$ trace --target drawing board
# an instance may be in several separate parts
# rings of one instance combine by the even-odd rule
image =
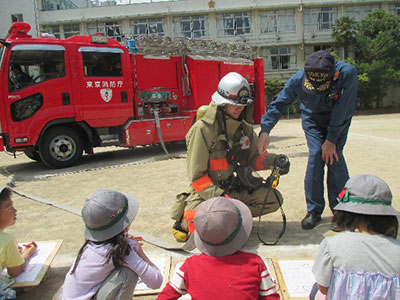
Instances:
[[[316,281],[312,272],[312,268],[314,261],[310,258],[306,258],[304,259],[270,259],[270,261],[266,263],[270,270],[274,278],[279,291],[283,300],[302,300],[309,299],[309,294],[313,285]]]
[[[134,292],[134,296],[141,295],[146,295],[157,294],[162,291],[162,290],[169,281],[170,276],[171,262],[171,256],[163,256],[159,257],[150,257],[150,259],[160,270],[163,276],[163,282],[160,288],[158,289],[152,289],[147,286],[139,277],[139,279],[135,288]]]
[[[34,254],[30,258],[27,263],[23,272],[15,278],[16,282],[10,287],[14,288],[19,287],[30,287],[39,285],[49,268],[63,241],[64,240],[54,240],[52,241],[41,241],[36,243],[38,247]],[[6,275],[6,270],[2,269],[2,274]],[[19,246],[23,247],[24,243],[20,243]]]

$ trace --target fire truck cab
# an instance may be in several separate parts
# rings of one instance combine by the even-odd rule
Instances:
[[[30,27],[27,23],[18,22],[13,24],[6,39],[1,41],[0,54],[0,150],[12,152],[23,151],[28,157],[42,162],[51,167],[62,168],[74,165],[84,152],[92,155],[94,147],[115,145],[128,147],[182,140],[192,124],[197,108],[210,102],[212,93],[216,90],[219,80],[227,73],[233,71],[240,73],[248,79],[255,96],[254,119],[258,122],[265,109],[264,94],[263,59],[250,60],[244,59],[191,56],[149,56],[130,53],[127,47],[112,39],[100,34],[89,36],[73,36],[64,40],[52,38],[33,38],[28,34]]]

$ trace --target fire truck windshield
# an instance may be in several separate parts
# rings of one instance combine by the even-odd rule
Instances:
[[[60,46],[46,45],[17,45],[12,50],[12,51],[9,63],[9,92],[14,92],[27,87],[52,79],[63,77],[65,76],[65,70],[64,47]]]

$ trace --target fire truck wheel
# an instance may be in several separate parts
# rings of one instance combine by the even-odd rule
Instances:
[[[59,168],[64,168],[69,167],[74,165],[78,159],[82,156],[83,150],[83,144],[82,139],[78,133],[72,129],[65,127],[57,127],[49,130],[45,135],[40,145],[39,150],[40,156],[43,162],[50,167]]]
[[[38,152],[38,151],[28,149],[24,151],[25,155],[29,158],[36,161],[40,162],[41,160],[40,156]]]

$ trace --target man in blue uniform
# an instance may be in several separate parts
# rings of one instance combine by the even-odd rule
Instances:
[[[349,177],[343,151],[352,117],[355,111],[355,104],[357,95],[358,83],[357,70],[353,65],[337,60],[326,51],[317,51],[308,56],[305,67],[292,76],[278,96],[270,105],[268,110],[263,116],[261,122],[261,130],[257,146],[259,152],[262,156],[269,144],[269,133],[278,121],[281,115],[285,114],[288,106],[297,99],[301,100],[300,107],[302,114],[302,125],[306,138],[309,151],[308,162],[305,179],[305,192],[307,207],[307,213],[301,223],[303,229],[313,229],[321,219],[325,204],[324,197],[324,165],[328,166],[327,181],[329,204],[331,210],[338,204],[336,199]]]

